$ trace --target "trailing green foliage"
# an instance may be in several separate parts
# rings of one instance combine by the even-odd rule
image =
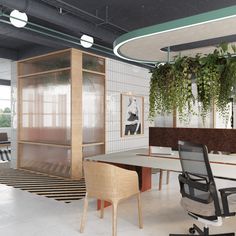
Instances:
[[[0,127],[11,127],[11,112],[10,108],[7,107],[3,109],[0,109]]]
[[[196,55],[196,57],[176,57],[174,63],[159,64],[151,71],[150,92],[149,97],[150,103],[149,116],[152,120],[157,114],[164,113],[171,113],[175,108],[178,112],[180,119],[185,120],[190,114],[194,114],[193,105],[197,102],[199,106],[199,113],[204,120],[206,116],[211,110],[214,104],[223,118],[227,118],[229,114],[229,101],[235,96],[236,86],[236,59],[229,52],[227,44],[222,44],[213,53],[206,55]],[[192,84],[196,82],[197,90],[197,95],[195,98],[192,91]],[[236,46],[232,45],[231,48],[235,54],[236,51]]]

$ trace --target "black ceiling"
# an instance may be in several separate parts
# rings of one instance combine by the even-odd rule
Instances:
[[[30,22],[79,38],[84,33],[95,37],[95,43],[110,49],[105,51],[112,53],[112,42],[119,36],[126,32],[139,28],[172,20],[226,7],[236,5],[236,0],[141,0],[49,0],[0,0],[0,5],[3,13],[8,15],[12,9],[17,9],[26,12]],[[72,43],[48,36],[42,33],[34,32],[34,26],[28,25],[31,30],[23,29],[18,29],[7,23],[7,16],[0,17],[4,22],[0,22],[0,57],[14,59],[14,60],[57,49],[68,47],[79,47]],[[101,47],[97,53],[105,50]]]
[[[139,28],[156,24],[201,13],[225,7],[231,6],[236,4],[236,0],[90,0],[88,1],[84,0],[80,1],[76,0],[65,0],[66,3],[70,4],[86,11],[92,14],[96,14],[96,10],[100,18],[105,18],[105,10],[107,5],[109,11],[109,21],[129,31]],[[47,2],[57,2],[55,1],[44,1]]]

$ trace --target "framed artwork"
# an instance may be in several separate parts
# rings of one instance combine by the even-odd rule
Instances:
[[[139,96],[127,94],[121,94],[121,135],[122,137],[126,137],[136,135],[142,135],[144,132],[144,98],[143,96]]]

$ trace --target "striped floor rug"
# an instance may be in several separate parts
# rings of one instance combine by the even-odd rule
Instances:
[[[67,203],[69,203],[73,201],[82,199],[85,195],[85,191],[86,192],[84,179],[78,181],[74,180],[66,180],[62,178],[58,177],[53,177],[38,173],[36,173],[24,170],[14,169],[10,168],[8,163],[2,163],[0,166],[0,183],[17,188],[28,191],[28,192],[40,195],[60,201]]]

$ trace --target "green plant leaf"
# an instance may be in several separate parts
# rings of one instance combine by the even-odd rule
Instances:
[[[206,55],[197,54],[194,58],[185,56],[183,57],[176,57],[173,64],[162,64],[157,66],[151,71],[152,75],[150,83],[150,90],[149,99],[150,103],[149,118],[155,118],[156,114],[171,113],[175,108],[178,112],[180,119],[186,120],[190,120],[190,116],[194,114],[193,107],[194,103],[197,101],[199,105],[199,113],[204,121],[207,114],[212,111],[213,104],[216,104],[218,113],[219,111],[221,115],[225,120],[229,112],[228,105],[230,97],[235,97],[236,83],[236,58],[234,58],[228,50],[228,43],[222,43],[213,53]],[[198,93],[197,98],[194,98],[192,91],[192,83],[196,83]],[[232,45],[233,52],[236,52],[236,46]]]

